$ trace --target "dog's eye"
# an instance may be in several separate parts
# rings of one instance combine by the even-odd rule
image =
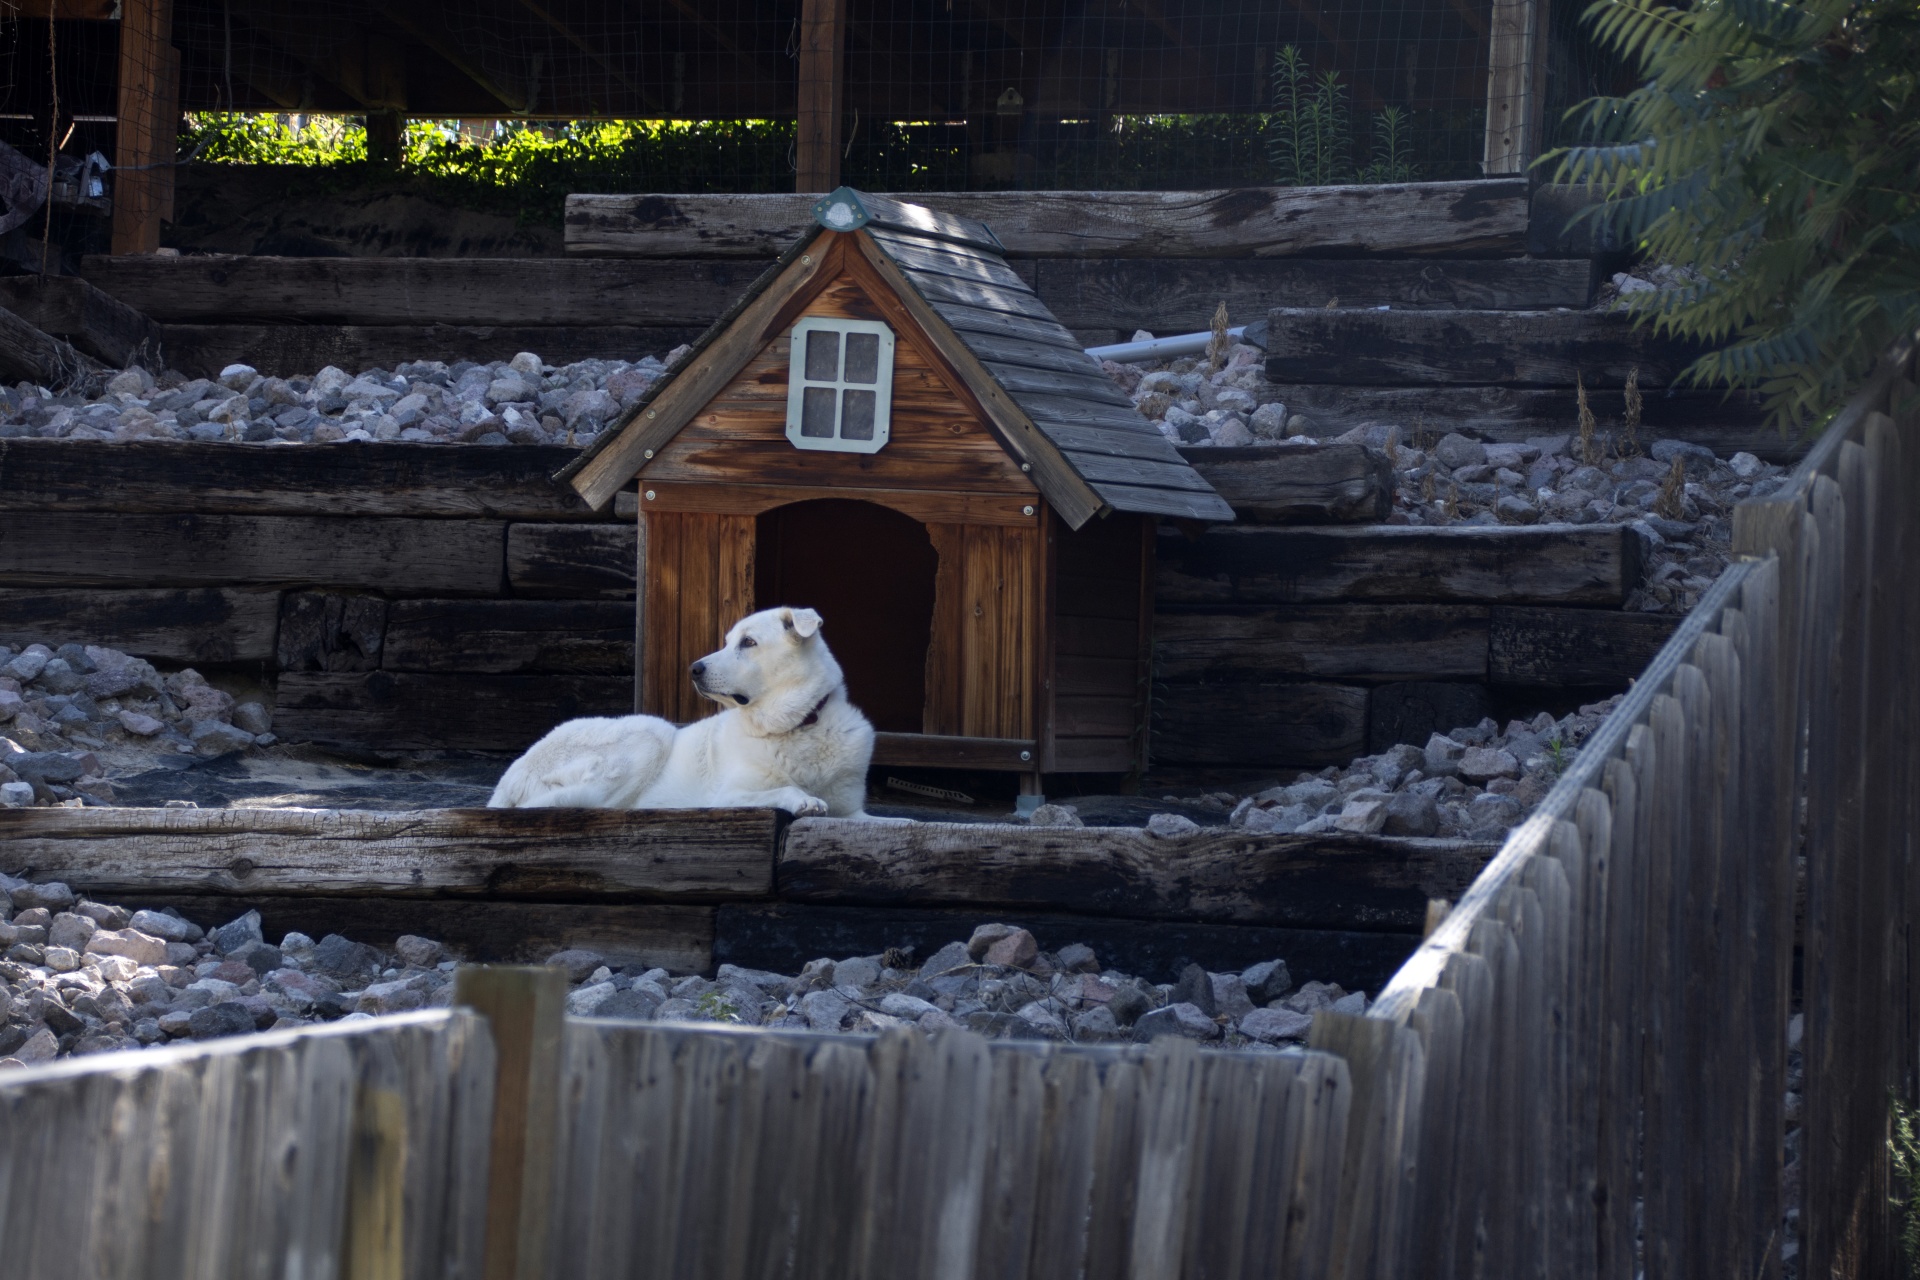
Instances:
[[[750,637],[743,637],[740,641],[738,647],[742,650],[757,646],[757,642],[754,638]]]

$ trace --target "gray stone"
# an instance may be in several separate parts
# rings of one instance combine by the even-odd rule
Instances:
[[[404,963],[417,968],[431,968],[445,958],[445,948],[436,941],[410,934],[397,937],[394,946],[395,952]]]
[[[168,942],[190,942],[202,936],[201,930],[184,919],[158,911],[142,909],[133,913],[128,926]]]
[[[1485,464],[1487,460],[1486,447],[1457,433],[1450,433],[1439,441],[1434,452],[1439,461],[1451,469]]]
[[[71,912],[62,912],[54,916],[48,931],[48,946],[66,948],[76,952],[82,951],[100,926],[96,920]]]
[[[921,966],[920,973],[923,978],[932,978],[964,968],[974,961],[966,943],[950,942],[941,948]]]
[[[1330,1012],[1352,1016],[1360,1016],[1364,1014],[1367,1006],[1367,1000],[1364,992],[1352,992],[1334,1001],[1329,1007]]]
[[[283,960],[281,950],[272,944],[258,938],[243,943],[226,954],[227,958],[244,964],[262,976],[281,968]]]
[[[937,1008],[932,1002],[899,992],[884,995],[879,1002],[879,1011],[891,1016],[915,1021],[928,1011]]]
[[[1198,964],[1188,964],[1180,973],[1169,996],[1169,1003],[1189,1003],[1200,1009],[1206,1016],[1211,1017],[1220,1011],[1215,1001],[1214,987],[1210,975]]]
[[[1216,1011],[1236,1019],[1255,1008],[1243,978],[1237,974],[1210,974],[1213,999]]]
[[[1473,747],[1464,752],[1459,762],[1458,773],[1463,781],[1479,786],[1494,778],[1517,778],[1521,772],[1520,764],[1513,754],[1501,748],[1489,747]]]
[[[1033,1001],[1021,1007],[1015,1014],[1016,1018],[1038,1031],[1048,1039],[1067,1039],[1068,1029],[1064,1020],[1049,1002]]]
[[[1245,989],[1253,1003],[1264,1005],[1282,997],[1293,988],[1292,980],[1285,961],[1280,958],[1261,962],[1250,967],[1240,975]]]
[[[1399,792],[1386,803],[1383,830],[1386,835],[1423,837],[1432,835],[1438,830],[1439,818],[1436,800],[1432,795],[1412,792]]]
[[[1099,973],[1100,967],[1096,954],[1090,947],[1081,943],[1073,943],[1060,949],[1056,956],[1057,969],[1069,973]]]
[[[992,945],[1015,931],[1017,927],[1001,923],[987,923],[976,927],[966,944],[970,956],[978,962]]]
[[[652,1020],[666,1001],[664,995],[651,983],[621,991],[617,991],[596,1005],[590,1016],[634,1020]]]
[[[1489,837],[1501,834],[1514,825],[1524,816],[1524,808],[1511,796],[1488,793],[1476,797],[1468,804],[1468,815],[1471,834],[1482,837]]]
[[[78,901],[73,909],[75,913],[95,921],[100,927],[117,929],[127,927],[131,922],[132,914],[127,908],[117,905],[100,903],[83,898]]]
[[[1028,818],[1029,826],[1046,827],[1080,828],[1084,825],[1074,806],[1046,804],[1036,808]]]
[[[168,944],[160,939],[131,928],[119,931],[100,929],[95,932],[86,944],[85,951],[90,954],[126,957],[138,964],[156,966],[168,960]]]
[[[1133,1036],[1137,1042],[1147,1043],[1162,1036],[1176,1036],[1199,1041],[1213,1040],[1220,1037],[1223,1031],[1213,1018],[1192,1003],[1180,1002],[1144,1014],[1134,1023]]]
[[[1261,405],[1253,411],[1249,425],[1254,436],[1261,439],[1276,440],[1284,438],[1287,413],[1286,404],[1276,402]]]
[[[372,947],[349,940],[337,934],[329,934],[315,946],[309,964],[314,970],[342,980],[351,980],[378,971],[380,955]]]
[[[234,726],[250,734],[257,735],[269,732],[271,728],[271,715],[260,702],[245,702],[237,705],[232,712],[232,719]]]
[[[1285,1009],[1261,1008],[1249,1012],[1239,1020],[1238,1028],[1248,1038],[1270,1043],[1285,1041],[1304,1041],[1311,1029],[1312,1019],[1311,1015]]]
[[[780,998],[787,993],[791,981],[786,976],[772,972],[748,969],[730,964],[721,964],[716,971],[716,981],[720,986],[748,988],[752,990],[756,1000],[769,997]]]
[[[1450,737],[1435,733],[1430,736],[1423,753],[1422,771],[1430,777],[1446,777],[1456,775],[1459,771],[1459,763],[1467,749],[1465,745]]]
[[[1071,1024],[1073,1039],[1081,1041],[1101,1041],[1112,1040],[1120,1037],[1120,1025],[1108,1005],[1097,1005],[1073,1017]]]
[[[1517,494],[1505,494],[1496,500],[1494,507],[1495,514],[1505,523],[1526,525],[1538,522],[1541,513],[1533,504]],[[1520,482],[1522,477],[1514,476],[1515,482]]]
[[[1167,813],[1153,814],[1145,825],[1145,831],[1150,836],[1162,839],[1183,839],[1199,834],[1202,828],[1191,819],[1182,815]]]
[[[983,958],[984,962],[991,965],[1019,968],[1033,967],[1039,953],[1038,945],[1033,935],[1025,929],[1015,929],[995,942],[987,950]]]
[[[1118,1023],[1123,1026],[1132,1025],[1152,1008],[1152,1002],[1146,994],[1133,985],[1122,985],[1108,1001],[1106,1006],[1113,1014]]]
[[[237,1000],[230,1000],[194,1010],[187,1020],[188,1033],[195,1039],[209,1039],[250,1033],[257,1030],[252,1012]]]
[[[839,1032],[858,1011],[858,1007],[836,991],[814,991],[803,996],[799,1004],[799,1012],[813,1031]]]
[[[413,1011],[426,1006],[426,993],[410,979],[398,979],[370,984],[360,993],[356,1002],[356,1011],[375,1015]]]
[[[17,808],[32,807],[35,797],[33,784],[21,781],[0,782],[0,807],[9,808]]]
[[[26,1065],[31,1066],[52,1061],[58,1053],[58,1039],[50,1029],[41,1026],[11,1055]]]
[[[71,694],[81,689],[83,684],[82,676],[63,658],[55,657],[47,662],[35,682],[37,687],[51,694]]]
[[[1347,801],[1334,821],[1334,828],[1340,831],[1362,834],[1377,834],[1384,828],[1387,816],[1387,803],[1384,799],[1372,798],[1355,798]]]
[[[235,919],[214,929],[210,936],[215,952],[223,956],[230,954],[249,942],[263,941],[261,919],[258,910],[250,910]]]
[[[1688,474],[1700,475],[1710,471],[1716,461],[1716,457],[1712,450],[1704,446],[1676,439],[1664,439],[1653,442],[1649,449],[1649,456],[1656,462],[1670,466],[1675,457],[1683,459],[1683,467]]]
[[[613,981],[604,981],[571,991],[566,999],[566,1013],[575,1016],[592,1016],[602,1004],[616,994],[619,989]]]
[[[545,965],[561,967],[566,971],[570,982],[576,983],[584,980],[605,963],[605,957],[596,952],[583,949],[567,949],[552,954],[545,961]]]
[[[1750,452],[1735,452],[1728,464],[1737,477],[1749,480],[1762,473],[1767,465]]]
[[[863,989],[878,981],[881,975],[881,965],[874,960],[866,957],[853,957],[835,962],[832,981],[835,988],[853,987]]]
[[[216,720],[194,721],[188,733],[196,754],[205,757],[214,757],[254,746],[254,734],[240,727]]]

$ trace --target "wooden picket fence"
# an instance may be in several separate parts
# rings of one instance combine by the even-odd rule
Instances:
[[[1277,1278],[1778,1277],[1792,1236],[1799,1276],[1875,1278],[1897,1270],[1886,1145],[1889,1096],[1915,1097],[1920,1014],[1914,829],[1920,817],[1920,692],[1911,565],[1920,559],[1920,411],[1907,345],[1839,415],[1784,487],[1735,511],[1738,555],[1547,796],[1363,1016],[1317,1015],[1309,1051],[1208,1053],[1177,1040],[1136,1047],[989,1043],[963,1032],[854,1038],[686,1025],[564,1019],[558,970],[465,969],[454,1010],[0,1072],[0,1263],[19,1277],[584,1278],[602,1277]],[[1803,1141],[1786,1169],[1787,1030],[1796,990],[1805,1013]]]
[[[1805,1091],[1799,1159],[1798,1274],[1823,1277],[1895,1274],[1887,1146],[1889,1094],[1914,1097],[1920,949],[1912,935],[1920,876],[1911,868],[1917,812],[1915,566],[1920,563],[1920,453],[1910,345],[1901,346],[1831,425],[1782,489],[1735,509],[1736,562],[1724,573],[1528,820],[1362,1018],[1321,1016],[1311,1043],[1349,1059],[1356,1091],[1342,1211],[1356,1224],[1332,1273],[1340,1276],[1777,1277],[1786,1233],[1783,1099],[1797,937],[1801,947]]]

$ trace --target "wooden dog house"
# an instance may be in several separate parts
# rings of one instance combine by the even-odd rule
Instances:
[[[984,224],[842,188],[815,204],[816,222],[629,413],[561,474],[597,510],[638,477],[640,568],[637,707],[683,723],[716,709],[695,694],[686,671],[746,612],[782,604],[818,608],[854,700],[879,730],[876,763],[1018,771],[1035,780],[1044,772],[1126,772],[1145,762],[1154,517],[1230,521],[1231,509],[1132,405],[1003,258],[1001,245]]]

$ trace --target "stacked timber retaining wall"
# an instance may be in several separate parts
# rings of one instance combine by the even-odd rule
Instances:
[[[632,520],[591,511],[548,478],[571,454],[559,448],[350,443],[305,446],[0,440],[0,644],[70,640],[119,648],[151,660],[250,677],[270,685],[281,738],[384,750],[518,751],[565,717],[632,710],[636,533]],[[1673,620],[1619,610],[1640,579],[1639,540],[1622,526],[1453,528],[1245,525],[1190,535],[1169,527],[1159,541],[1155,768],[1257,773],[1323,765],[1541,702],[1618,692],[1665,638]]]

